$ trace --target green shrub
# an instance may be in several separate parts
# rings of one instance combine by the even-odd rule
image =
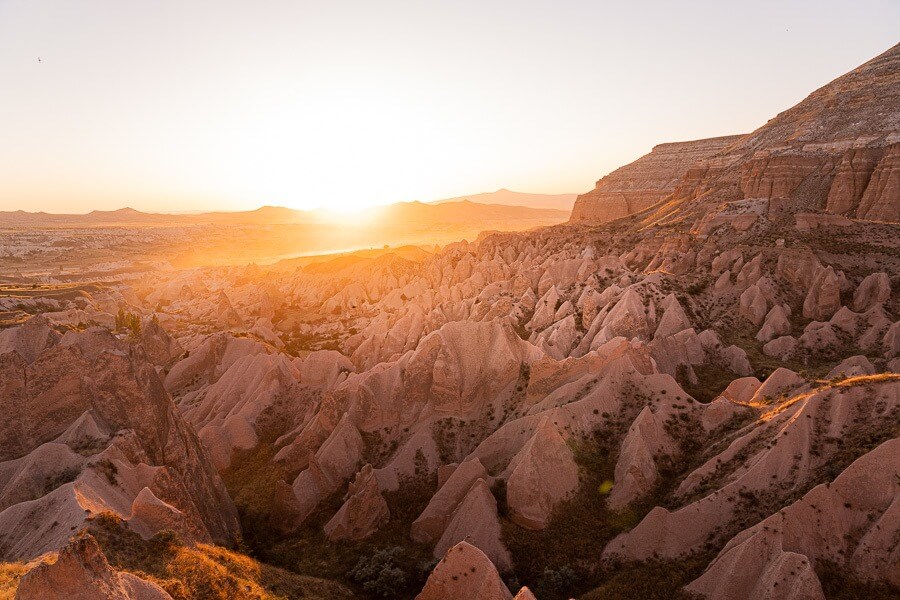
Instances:
[[[537,595],[543,600],[552,600],[568,598],[575,589],[578,582],[579,578],[575,571],[568,565],[564,565],[555,570],[550,568],[546,568],[537,589]]]
[[[348,576],[363,587],[366,591],[385,598],[395,598],[401,595],[407,584],[407,575],[398,563],[404,552],[403,547],[395,546],[395,547],[378,550],[372,556],[360,558],[353,569],[349,571]]]

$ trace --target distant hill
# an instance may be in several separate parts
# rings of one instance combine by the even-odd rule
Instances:
[[[489,204],[496,204],[536,208],[544,208],[571,211],[575,201],[577,194],[540,194],[517,192],[502,188],[494,192],[489,192],[428,202],[434,204],[452,203],[467,200],[474,203]]]
[[[380,209],[371,209],[374,213],[382,210],[393,219],[410,220],[414,221],[434,219],[444,222],[460,223],[469,221],[502,220],[506,219],[515,220],[522,220],[533,219],[539,220],[560,218],[564,221],[568,216],[568,211],[563,209],[536,208],[520,206],[507,205],[500,203],[485,204],[468,200],[459,201],[445,201],[438,203],[431,203],[413,202],[392,204]]]
[[[340,222],[341,217],[323,210],[306,211],[274,206],[264,206],[253,211],[213,212],[194,214],[178,214],[148,213],[129,208],[107,211],[95,211],[85,214],[58,214],[42,212],[10,211],[0,213],[0,226],[17,227],[84,227],[126,225],[263,224],[292,224]],[[396,222],[421,222],[435,220],[441,223],[477,223],[483,221],[513,221],[560,222],[567,220],[571,205],[560,209],[513,205],[504,202],[486,203],[465,200],[445,200],[437,203],[403,202],[365,209],[356,214],[360,217],[378,216]],[[552,198],[548,196],[508,192],[507,201],[514,197]],[[495,194],[478,194],[471,198],[490,198]]]

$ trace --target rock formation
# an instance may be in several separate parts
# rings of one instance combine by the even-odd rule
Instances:
[[[191,539],[229,543],[240,533],[236,513],[224,487],[199,440],[177,412],[141,347],[122,346],[115,338],[95,335],[91,330],[69,336],[35,354],[31,323],[16,330],[7,330],[20,341],[0,357],[7,420],[0,442],[6,462],[0,464],[0,488],[5,490],[0,519],[0,536],[7,559],[28,559],[59,548],[93,514],[109,510],[124,519],[135,518],[136,529],[149,536],[166,527],[189,532]],[[81,338],[90,339],[89,354],[82,350]],[[20,351],[34,359],[28,364]]]
[[[471,598],[475,600],[512,600],[512,595],[501,579],[498,572],[488,557],[476,547],[462,541],[447,550],[446,554],[431,573],[422,592],[416,596],[416,600],[444,600],[448,598]]]
[[[619,168],[597,181],[595,189],[577,197],[570,220],[571,223],[602,223],[641,212],[671,194],[690,169],[700,167],[698,163],[718,153],[740,139],[741,135],[736,135],[685,142],[666,143],[655,146],[650,153],[627,165]]]
[[[142,579],[130,573],[118,572],[112,568],[94,539],[88,533],[75,538],[59,551],[54,562],[41,562],[32,568],[22,577],[15,596],[16,600],[171,600],[171,596],[156,584]]]
[[[899,549],[894,538],[898,527],[896,509],[900,500],[897,479],[900,474],[900,440],[894,439],[881,445],[853,463],[831,483],[817,486],[796,502],[733,538],[700,578],[688,586],[687,590],[714,600],[738,600],[766,597],[792,597],[825,598],[813,566],[825,560],[845,567],[864,580],[888,580],[896,586],[900,581],[896,567]]]

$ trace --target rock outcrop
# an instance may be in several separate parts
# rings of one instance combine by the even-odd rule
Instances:
[[[535,587],[570,578],[561,562],[575,570],[574,595],[585,581],[607,576],[600,561],[663,561],[719,555],[689,589],[714,598],[811,597],[841,581],[818,579],[825,564],[873,585],[891,585],[896,558],[895,446],[900,408],[900,226],[895,220],[900,81],[900,45],[817,92],[749,135],[663,146],[599,181],[595,191],[580,197],[570,224],[519,233],[490,232],[442,247],[386,248],[258,265],[152,270],[127,283],[92,287],[93,293],[0,299],[0,312],[18,321],[31,311],[44,313],[0,334],[0,547],[6,559],[29,559],[61,549],[92,515],[110,511],[141,538],[172,529],[187,543],[231,542],[238,534],[236,516],[217,472],[222,471],[240,502],[300,549],[324,535],[348,552],[418,543],[442,559],[421,597],[510,598],[497,571]],[[110,331],[103,325],[120,308],[143,317],[144,332]],[[576,562],[561,548],[535,548],[531,543],[562,539],[579,551]],[[108,573],[98,577],[117,590],[121,580]],[[534,564],[544,550],[553,555],[552,565]]]
[[[521,526],[531,529],[542,529],[546,527],[555,507],[574,492],[578,485],[578,468],[566,440],[552,423],[550,417],[545,417],[531,438],[516,455],[508,468],[510,474],[507,480],[507,502],[512,520]]]
[[[109,565],[105,556],[94,538],[87,533],[75,538],[59,551],[54,562],[40,562],[23,575],[16,592],[15,600],[172,600],[171,596],[156,584],[142,579],[130,573],[116,571]]]
[[[496,500],[484,479],[479,479],[472,486],[456,510],[434,550],[434,557],[441,557],[453,546],[462,541],[468,542],[483,552],[500,571],[509,571],[512,566],[511,557],[502,540]]]
[[[344,539],[364,539],[376,531],[389,520],[390,514],[388,506],[380,490],[372,466],[367,464],[357,475],[349,487],[345,499],[345,503],[325,526],[325,532],[328,538],[333,541]]]
[[[687,586],[687,590],[713,600],[746,600],[769,597],[825,599],[814,568],[823,561],[827,561],[865,581],[884,581],[900,586],[900,575],[896,568],[900,553],[895,538],[899,526],[897,508],[900,504],[900,489],[896,483],[900,473],[900,440],[895,439],[883,444],[854,462],[831,483],[817,486],[796,502],[733,538],[699,579]]]
[[[686,173],[699,162],[718,153],[740,139],[739,135],[684,142],[668,143],[655,146],[650,153],[629,164],[614,171],[597,181],[595,189],[577,197],[570,223],[602,223],[631,215],[649,208],[673,192]]]
[[[61,547],[94,514],[108,510],[126,520],[134,517],[135,529],[148,536],[164,528],[174,528],[196,541],[230,543],[240,534],[235,508],[199,439],[178,413],[141,346],[131,346],[90,329],[79,333],[68,333],[56,344],[42,349],[28,365],[22,355],[33,351],[28,323],[19,329],[18,343],[0,357],[0,381],[5,389],[3,398],[7,424],[0,431],[0,448],[8,460],[0,465],[0,489],[5,490],[0,515],[0,540],[6,559],[29,559]]]
[[[468,598],[474,600],[511,600],[512,596],[490,559],[479,549],[466,542],[462,541],[447,550],[446,554],[431,573],[421,593],[416,596],[416,600],[445,600],[449,598]]]

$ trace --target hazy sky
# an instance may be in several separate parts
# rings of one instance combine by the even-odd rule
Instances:
[[[750,131],[810,92],[891,46],[900,38],[900,4],[897,0],[705,2],[488,1],[343,1],[295,2],[0,0],[0,208],[76,212],[124,207],[166,211],[254,208],[265,203],[296,207],[355,206],[388,201],[450,197],[500,188],[547,193],[587,191],[601,175],[647,152],[656,143]]]

